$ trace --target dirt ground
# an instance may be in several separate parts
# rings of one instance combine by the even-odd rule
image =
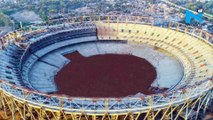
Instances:
[[[117,55],[113,54],[99,55],[88,57],[80,56],[82,55],[77,52],[70,54],[64,56],[68,58],[72,61],[63,68],[56,76],[55,81],[59,90],[56,94],[63,94],[75,97],[123,97],[131,95],[134,95],[138,93],[149,94],[153,94],[153,92],[148,90],[148,88],[155,79],[156,77],[156,73],[155,69],[149,62],[144,59],[137,57],[129,55]]]

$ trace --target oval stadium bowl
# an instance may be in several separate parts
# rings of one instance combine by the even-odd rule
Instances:
[[[199,111],[205,112],[212,99],[213,51],[212,41],[213,36],[199,29],[179,23],[168,23],[162,26],[157,26],[153,18],[148,17],[134,16],[84,16],[65,20],[49,20],[49,25],[45,24],[38,24],[34,26],[29,26],[16,31],[12,31],[1,38],[0,63],[0,87],[1,95],[0,100],[1,110],[1,117],[9,119],[28,119],[32,120],[49,119],[53,119],[74,120],[78,119],[87,120],[99,120],[146,119],[191,119],[195,120],[199,115]],[[124,94],[116,96],[111,92],[107,92],[107,96],[103,95],[92,96],[79,94],[73,95],[81,85],[79,82],[77,86],[70,87],[70,94],[59,92],[64,88],[58,86],[56,81],[63,82],[63,77],[58,77],[66,67],[75,63],[74,59],[66,57],[77,51],[81,57],[88,58],[100,55],[128,55],[146,60],[155,69],[156,75],[152,79],[152,83],[145,87],[145,85],[138,85],[141,90],[148,90],[152,92],[148,93],[144,91],[128,94]],[[82,93],[88,92],[92,93],[92,89],[88,88],[86,92],[81,88]],[[121,82],[128,87],[133,88],[128,82]],[[106,87],[114,87],[111,85],[103,84],[103,89]],[[141,81],[146,81],[146,79],[141,78]],[[85,80],[91,80],[94,78],[88,78]],[[122,76],[125,74],[120,74],[116,76]],[[124,87],[123,91],[128,90]],[[68,84],[72,84],[73,80]]]

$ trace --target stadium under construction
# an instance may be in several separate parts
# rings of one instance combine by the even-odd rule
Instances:
[[[210,42],[213,38],[211,34],[196,28],[179,23],[169,23],[158,27],[152,17],[130,16],[84,16],[67,19],[63,19],[51,20],[47,23],[30,26],[11,32],[0,38],[0,81],[0,97],[1,119],[26,120],[132,120],[151,120],[155,119],[159,120],[200,119],[201,114],[205,113],[207,108],[212,104],[213,72],[213,46]]]

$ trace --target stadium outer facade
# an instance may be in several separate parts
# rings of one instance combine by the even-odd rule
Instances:
[[[130,42],[134,42],[140,44],[147,44],[167,51],[179,59],[184,67],[184,77],[178,84],[164,93],[157,94],[140,97],[110,98],[75,98],[41,93],[12,84],[6,80],[2,79],[0,83],[0,101],[1,115],[2,119],[11,119],[15,120],[22,119],[38,120],[47,119],[53,119],[76,120],[81,119],[85,120],[89,119],[98,120],[103,120],[107,119],[114,120],[128,119],[126,120],[149,119],[159,119],[163,120],[168,119],[173,119],[175,120],[180,118],[187,119],[197,119],[200,112],[205,113],[206,109],[212,101],[212,91],[213,85],[212,80],[213,66],[213,52],[212,45],[209,41],[213,39],[212,35],[199,29],[179,23],[170,23],[164,26],[155,26],[153,18],[126,16],[95,16],[91,17],[78,17],[70,19],[56,20],[49,21],[49,25],[39,24],[34,31],[32,27],[23,28],[15,32],[12,32],[2,37],[2,48],[5,49],[13,42],[20,47],[27,49],[29,44],[25,42],[27,38],[22,36],[27,35],[34,37],[40,37],[45,35],[51,29],[58,31],[65,29],[71,30],[88,29],[86,28],[96,25],[98,40],[126,40]],[[20,67],[24,63],[19,63]],[[24,61],[23,56],[21,61]]]

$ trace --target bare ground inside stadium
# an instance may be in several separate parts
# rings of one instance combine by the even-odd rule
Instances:
[[[156,77],[156,73],[155,69],[149,62],[144,59],[135,56],[129,55],[117,55],[113,54],[97,55],[89,57],[85,57],[77,52],[70,54],[64,56],[68,58],[72,61],[63,68],[57,75],[55,81],[59,90],[56,94],[63,94],[75,97],[123,97],[131,95],[134,95],[138,93],[149,94],[153,94],[153,92],[148,90],[148,88],[155,79]]]

